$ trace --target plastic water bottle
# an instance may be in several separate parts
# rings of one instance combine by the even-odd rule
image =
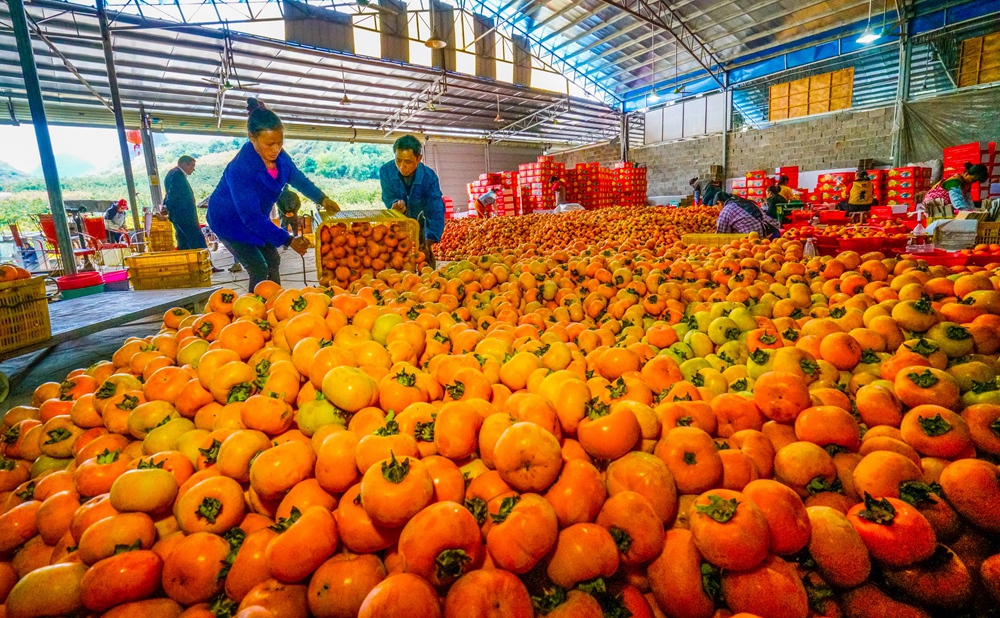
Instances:
[[[804,257],[809,257],[809,258],[818,256],[818,252],[813,242],[813,238],[808,238],[804,247],[803,252]]]

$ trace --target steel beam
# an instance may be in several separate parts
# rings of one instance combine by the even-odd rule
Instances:
[[[568,99],[558,101],[531,114],[509,124],[485,136],[489,144],[498,144],[524,132],[540,124],[554,120],[571,108]]]
[[[905,105],[909,95],[910,83],[910,73],[912,58],[912,40],[909,35],[910,29],[910,12],[903,2],[903,11],[906,16],[901,28],[901,35],[899,43],[899,72],[897,82],[897,90],[894,111],[891,158],[894,166],[903,165],[902,152],[903,132],[905,128]]]
[[[384,131],[387,138],[426,108],[430,108],[437,104],[447,91],[447,83],[446,78],[443,74],[423,90],[415,95],[380,125],[379,130]]]
[[[670,34],[679,45],[723,88],[725,87],[722,78],[724,71],[722,62],[717,58],[712,50],[695,35],[676,12],[663,2],[658,3],[655,9],[647,0],[600,0],[605,3],[616,7],[631,14],[646,23],[652,24]]]
[[[144,109],[144,105],[140,101],[140,132],[142,140],[142,145],[149,185],[151,198],[151,202],[154,213],[161,206],[163,197],[159,177],[154,144],[149,118]]]
[[[111,94],[113,111],[115,120],[127,189],[134,227],[136,231],[141,229],[135,186],[122,109],[122,105],[114,62],[113,49],[107,18],[105,0],[96,0],[97,14],[100,28],[108,80]]]
[[[32,116],[31,120],[37,140],[43,173],[56,231],[57,241],[62,265],[65,274],[73,274],[77,272],[75,258],[63,201],[57,166],[50,137],[27,21],[23,0],[7,0],[9,6],[12,25],[16,39],[25,87]]]

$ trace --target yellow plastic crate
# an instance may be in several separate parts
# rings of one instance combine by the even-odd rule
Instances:
[[[129,278],[135,290],[150,290],[199,287],[208,287],[212,285],[210,253],[207,249],[159,252],[136,255],[126,258],[125,263],[129,273]]]
[[[43,341],[51,337],[51,326],[44,277],[26,279],[0,284],[0,352],[5,352]]]
[[[162,252],[174,250],[175,246],[173,227],[169,220],[153,217],[148,238],[150,249],[155,252]]]
[[[419,249],[419,225],[417,221],[391,209],[347,210],[334,214],[322,213],[322,220],[315,233],[315,244],[317,275],[321,285],[345,285],[360,278],[364,274],[377,274],[381,269],[415,270]],[[397,243],[396,250],[369,256],[362,246],[379,234],[392,238]],[[350,241],[339,242],[338,236],[354,237],[356,247],[350,247]],[[385,243],[376,241],[376,246],[385,249]]]
[[[681,241],[688,245],[704,245],[710,247],[724,247],[735,241],[741,240],[747,238],[748,234],[719,234],[709,233],[707,234],[686,234],[681,237]]]
[[[1000,222],[984,222],[980,221],[977,228],[976,244],[1000,244]]]

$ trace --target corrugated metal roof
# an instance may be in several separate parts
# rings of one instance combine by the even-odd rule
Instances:
[[[245,100],[250,96],[260,97],[286,121],[292,134],[343,139],[354,136],[363,141],[391,141],[404,131],[442,139],[481,139],[504,125],[495,121],[497,96],[504,119],[511,122],[566,99],[564,95],[466,75],[313,48],[237,33],[228,33],[239,83],[222,98],[217,84],[228,35],[224,31],[201,28],[120,29],[141,20],[121,13],[116,19],[113,38],[117,73],[126,117],[136,127],[140,101],[159,126],[195,132],[237,134],[245,132]],[[39,38],[32,38],[38,70],[51,121],[111,127],[114,117],[66,67],[61,54],[93,88],[111,99],[94,9],[62,2],[39,0],[28,4],[28,12],[59,52],[58,56]],[[534,143],[585,143],[618,126],[618,113],[600,103],[573,97],[557,123],[538,123],[512,139]],[[0,30],[0,90],[11,93],[19,119],[29,118],[14,38],[10,30]],[[395,134],[388,137],[378,128],[396,111],[412,99],[421,101],[411,119]],[[442,77],[447,85],[443,95],[424,106],[425,93]],[[8,5],[0,3],[0,20],[8,20]],[[339,104],[345,87],[351,103],[348,107]]]

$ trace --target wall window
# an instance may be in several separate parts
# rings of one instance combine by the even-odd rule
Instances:
[[[969,39],[962,42],[962,54],[959,73],[959,87],[963,87],[1000,81],[1000,32]]]
[[[854,67],[848,68],[771,86],[770,91],[769,121],[777,121],[802,117],[850,108],[852,104]]]

